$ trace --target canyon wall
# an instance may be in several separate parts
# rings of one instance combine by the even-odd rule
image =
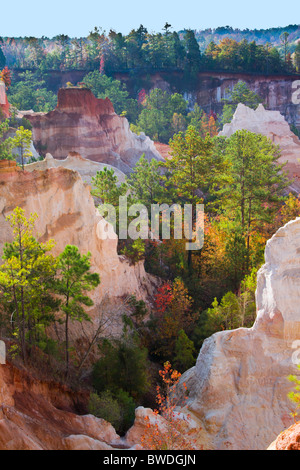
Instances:
[[[263,99],[263,103],[266,108],[270,110],[279,111],[285,118],[289,124],[294,124],[300,131],[300,92],[297,93],[293,85],[300,89],[299,75],[264,75],[253,73],[203,72],[199,72],[197,81],[190,90],[184,89],[183,73],[175,71],[173,72],[157,72],[150,75],[142,74],[140,78],[145,81],[148,78],[150,88],[158,87],[168,91],[182,93],[189,102],[191,109],[196,102],[208,113],[212,111],[218,114],[222,113],[223,104],[222,99],[227,98],[228,94],[227,89],[232,90],[234,86],[239,81],[244,81],[250,89],[256,93]],[[134,80],[130,77],[128,73],[115,73],[114,78],[118,79],[127,85],[129,90],[133,90]]]
[[[54,382],[37,380],[27,372],[19,370],[10,363],[0,366],[0,450],[114,450],[111,445],[118,445],[120,439],[114,429],[108,422],[88,414],[82,415],[76,414],[81,410],[85,409],[89,394],[79,391],[75,392],[62,385],[57,384]]]
[[[197,102],[207,113],[213,111],[220,115],[223,106],[222,99],[228,97],[227,89],[232,90],[235,84],[240,80],[244,81],[250,89],[262,97],[264,101],[264,105],[267,109],[279,111],[286,119],[289,124],[294,124],[300,131],[300,104],[295,104],[293,98],[294,89],[293,88],[293,83],[300,80],[299,75],[264,75],[252,73],[204,72],[200,72],[196,83],[191,90],[184,89],[183,74],[178,71],[167,72],[161,71],[149,74],[137,72],[134,78],[128,73],[124,72],[115,72],[112,77],[126,84],[126,85],[132,97],[136,99],[136,82],[137,76],[146,89],[156,87],[173,92],[178,92],[184,94],[186,99],[188,99],[191,107]],[[48,84],[55,92],[61,87],[65,87],[67,82],[76,83],[82,81],[85,71],[49,71],[45,79]],[[16,76],[23,71],[15,70]]]
[[[116,114],[112,104],[108,97],[104,100],[96,98],[88,88],[61,88],[58,93],[58,103],[56,109],[48,113],[26,113],[26,117],[31,122],[34,146],[41,153],[50,153],[54,158],[65,159],[69,152],[77,152],[87,159],[112,165],[125,173],[129,173],[143,154],[150,160],[154,158],[163,161],[150,138],[142,134],[138,136],[131,131],[127,119]]]
[[[39,215],[36,224],[36,230],[42,242],[52,238],[57,242],[53,251],[55,255],[62,252],[67,243],[78,246],[81,253],[92,252],[92,269],[100,273],[101,284],[92,294],[97,305],[107,295],[110,299],[132,294],[145,300],[150,295],[155,284],[156,280],[145,272],[142,261],[133,266],[122,256],[117,255],[117,236],[95,207],[89,186],[83,182],[81,176],[75,171],[61,167],[48,169],[43,171],[37,170],[30,172],[16,171],[13,167],[0,170],[0,184],[1,188],[0,203],[0,256],[2,252],[3,244],[12,240],[11,228],[5,218],[17,206],[23,207],[26,216],[35,212]],[[108,230],[113,238],[105,238]]]
[[[263,100],[263,104],[265,108],[273,111],[279,111],[285,118],[289,124],[293,124],[300,129],[300,101],[296,102],[295,89],[293,86],[297,80],[300,89],[299,76],[264,76],[252,74],[225,74],[211,73],[210,75],[200,74],[198,83],[197,90],[191,94],[190,99],[195,100],[208,112],[212,110],[217,113],[221,113],[223,104],[221,99],[228,98],[227,88],[231,91],[236,83],[241,80],[245,82],[249,88],[260,96]]]
[[[300,361],[300,280],[300,217],[278,230],[276,234],[267,242],[265,253],[265,263],[258,273],[256,294],[257,316],[254,326],[250,329],[242,328],[236,330],[219,332],[206,339],[201,349],[195,367],[184,373],[181,380],[186,383],[189,393],[187,405],[182,411],[189,413],[201,429],[200,443],[211,449],[266,449],[279,433],[292,424],[291,412],[296,408],[286,395],[294,386],[286,379],[290,374],[299,375],[297,365]]]

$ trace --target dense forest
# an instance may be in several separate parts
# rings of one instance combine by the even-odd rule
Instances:
[[[72,38],[62,34],[51,39],[46,37],[4,38],[0,39],[0,70],[8,88],[9,101],[16,109],[23,110],[31,109],[37,112],[48,112],[56,106],[56,90],[51,86],[49,76],[53,73],[80,73],[74,84],[69,82],[68,86],[79,84],[89,87],[98,98],[109,96],[117,113],[127,116],[134,132],[144,132],[153,139],[165,143],[177,132],[185,130],[192,121],[201,117],[212,125],[220,126],[231,119],[236,103],[227,103],[222,116],[207,116],[196,106],[193,110],[183,95],[184,91],[194,90],[198,82],[198,74],[203,71],[238,72],[265,74],[281,74],[298,73],[300,69],[300,54],[299,29],[297,25],[260,31],[237,30],[227,27],[199,32],[190,30],[175,32],[167,22],[160,33],[149,33],[143,25],[126,35],[111,30],[107,33],[96,27],[86,38]],[[170,85],[168,92],[152,89],[151,76],[156,72],[164,72],[164,78]],[[126,73],[130,80],[130,86],[115,79],[117,73]],[[241,91],[238,99],[246,101]]]
[[[209,28],[209,29],[195,31],[196,38],[199,43],[201,51],[203,52],[211,41],[212,42],[219,43],[225,36],[231,39],[238,41],[246,40],[250,42],[254,41],[258,44],[265,45],[269,43],[281,49],[283,45],[282,36],[284,33],[288,33],[291,50],[293,53],[300,35],[300,26],[295,24],[284,27],[276,27],[265,29],[249,29],[247,28],[242,30],[228,26],[219,27],[214,29]]]
[[[46,37],[2,38],[0,42],[2,52],[0,52],[0,67],[6,65],[13,69],[38,69],[42,72],[53,70],[97,70],[108,75],[120,71],[133,73],[138,70],[149,71],[161,70],[184,71],[186,81],[192,80],[199,71],[208,71],[213,70],[238,72],[236,71],[263,73],[267,74],[296,72],[299,68],[300,46],[298,42],[300,28],[296,25],[259,31],[237,30],[227,27],[199,32],[188,29],[179,32],[173,31],[171,25],[166,23],[161,32],[151,34],[142,24],[138,29],[134,29],[127,35],[111,30],[107,33],[96,27],[84,38],[71,38],[63,33],[50,39]]]

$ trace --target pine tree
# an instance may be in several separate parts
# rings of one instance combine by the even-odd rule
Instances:
[[[195,356],[194,358],[196,352],[193,341],[189,339],[185,332],[181,329],[179,332],[177,340],[175,346],[175,353],[174,364],[179,372],[183,372],[192,367],[195,363]]]
[[[176,202],[181,201],[181,202],[191,204],[193,207],[192,213],[193,217],[192,224],[194,230],[196,219],[196,205],[203,202],[203,196],[208,190],[210,186],[214,184],[219,174],[223,172],[225,166],[222,156],[214,154],[214,145],[212,139],[207,135],[204,140],[200,134],[193,126],[189,126],[185,133],[181,132],[175,135],[170,142],[171,152],[172,158],[164,163],[167,173],[165,177],[166,185]],[[191,269],[192,254],[190,249],[188,252],[188,265]]]
[[[128,189],[127,183],[122,183],[118,186],[118,178],[113,169],[110,169],[104,166],[104,169],[100,171],[97,171],[96,176],[92,178],[92,182],[93,188],[91,192],[93,196],[100,198],[103,204],[111,204],[116,207],[119,203],[119,197],[125,195]]]
[[[21,158],[21,162],[23,171],[24,171],[24,158],[28,158],[32,156],[32,153],[30,149],[32,136],[32,132],[30,130],[26,129],[22,126],[21,126],[16,130],[16,135],[12,138],[12,142],[13,148],[18,149],[20,153]]]
[[[65,346],[66,368],[66,377],[69,372],[69,325],[70,321],[77,321],[90,320],[89,316],[85,311],[84,306],[89,307],[93,305],[92,299],[85,294],[90,291],[96,288],[100,282],[99,274],[90,272],[91,265],[90,262],[91,254],[81,255],[77,247],[68,244],[58,258],[58,274],[55,283],[55,290],[62,298],[61,310],[64,314],[65,330]]]
[[[296,47],[294,55],[294,64],[296,68],[297,72],[299,72],[300,70],[300,41],[299,41]]]
[[[240,81],[234,86],[231,92],[228,88],[226,91],[228,94],[228,98],[223,99],[224,105],[223,110],[222,123],[224,124],[230,122],[236,109],[238,104],[241,103],[255,110],[259,104],[263,101],[259,95],[250,90],[245,82]]]
[[[234,221],[236,233],[243,237],[246,251],[246,258],[243,262],[243,270],[245,275],[249,267],[250,249],[251,236],[255,230],[259,230],[263,224],[271,221],[283,201],[282,192],[289,182],[283,169],[286,164],[277,164],[280,153],[279,148],[272,143],[267,137],[244,130],[241,130],[232,135],[226,142],[225,158],[231,163],[228,169],[228,180],[224,179],[224,186],[217,191],[218,200],[221,200],[221,207],[229,219]]]
[[[162,202],[163,195],[162,178],[159,162],[153,159],[149,162],[143,153],[143,155],[133,169],[133,172],[127,177],[127,181],[131,189],[131,196],[135,202],[143,204],[150,210],[151,205]]]
[[[14,158],[12,154],[13,143],[11,137],[6,137],[7,133],[9,129],[9,122],[10,121],[6,120],[4,122],[0,123],[0,160],[13,160]]]

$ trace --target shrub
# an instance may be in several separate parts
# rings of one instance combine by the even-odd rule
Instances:
[[[294,375],[290,375],[287,379],[295,384],[294,391],[291,391],[288,395],[289,399],[295,404],[296,404],[296,408],[294,412],[290,414],[294,417],[295,422],[298,415],[298,411],[300,408],[300,381],[298,377]],[[300,371],[300,365],[299,363],[298,368]]]
[[[135,415],[135,408],[136,406],[134,400],[130,397],[128,393],[121,389],[114,394],[109,389],[99,394],[93,393],[91,394],[88,407],[90,413],[111,423],[119,434],[124,435],[133,423]]]
[[[100,394],[92,393],[90,397],[88,408],[90,413],[111,423],[117,430],[121,423],[121,409],[119,404],[110,391],[105,391]]]

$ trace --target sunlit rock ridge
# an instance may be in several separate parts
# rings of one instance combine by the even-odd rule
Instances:
[[[164,160],[156,149],[153,141],[143,134],[138,136],[130,130],[128,120],[124,117],[117,115],[114,111],[113,105],[109,99],[97,99],[88,88],[73,88],[63,88],[59,90],[57,107],[52,111],[46,114],[42,113],[32,113],[26,114],[32,125],[33,141],[37,150],[50,153],[54,158],[65,159],[69,152],[77,152],[85,158],[98,162],[109,164],[128,174],[143,154],[149,159]]]

